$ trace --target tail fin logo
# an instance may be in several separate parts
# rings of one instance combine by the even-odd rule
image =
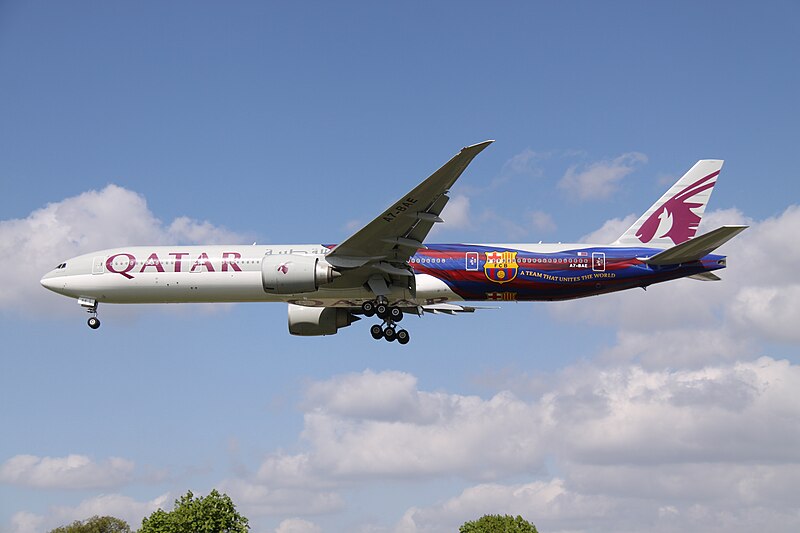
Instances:
[[[643,243],[647,243],[656,238],[670,238],[676,245],[688,241],[696,234],[701,218],[694,210],[704,206],[704,202],[689,201],[702,192],[714,187],[719,170],[704,177],[683,189],[661,205],[652,214],[642,225],[636,233],[636,237]]]

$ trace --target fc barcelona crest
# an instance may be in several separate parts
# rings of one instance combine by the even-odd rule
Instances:
[[[516,278],[518,270],[518,265],[516,261],[517,252],[502,251],[504,252],[491,251],[486,253],[486,261],[484,267],[486,277],[490,280],[500,284],[509,282]]]

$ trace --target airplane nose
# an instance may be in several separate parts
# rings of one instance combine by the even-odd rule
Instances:
[[[40,284],[44,287],[52,291],[55,291],[56,284],[56,280],[53,278],[49,278],[46,276],[40,280]]]

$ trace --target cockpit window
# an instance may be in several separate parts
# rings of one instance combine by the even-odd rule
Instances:
[[[67,264],[66,262],[60,264],[54,269],[62,269],[66,268]]]

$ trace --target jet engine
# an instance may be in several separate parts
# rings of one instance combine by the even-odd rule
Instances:
[[[329,307],[310,307],[288,304],[288,326],[290,334],[301,336],[311,336],[332,335],[337,333],[338,329],[348,326],[361,318],[344,309]]]
[[[262,263],[262,282],[265,292],[276,294],[296,294],[316,291],[320,286],[331,282],[341,274],[332,268],[323,258],[301,255],[278,255],[274,256],[264,256]]]

